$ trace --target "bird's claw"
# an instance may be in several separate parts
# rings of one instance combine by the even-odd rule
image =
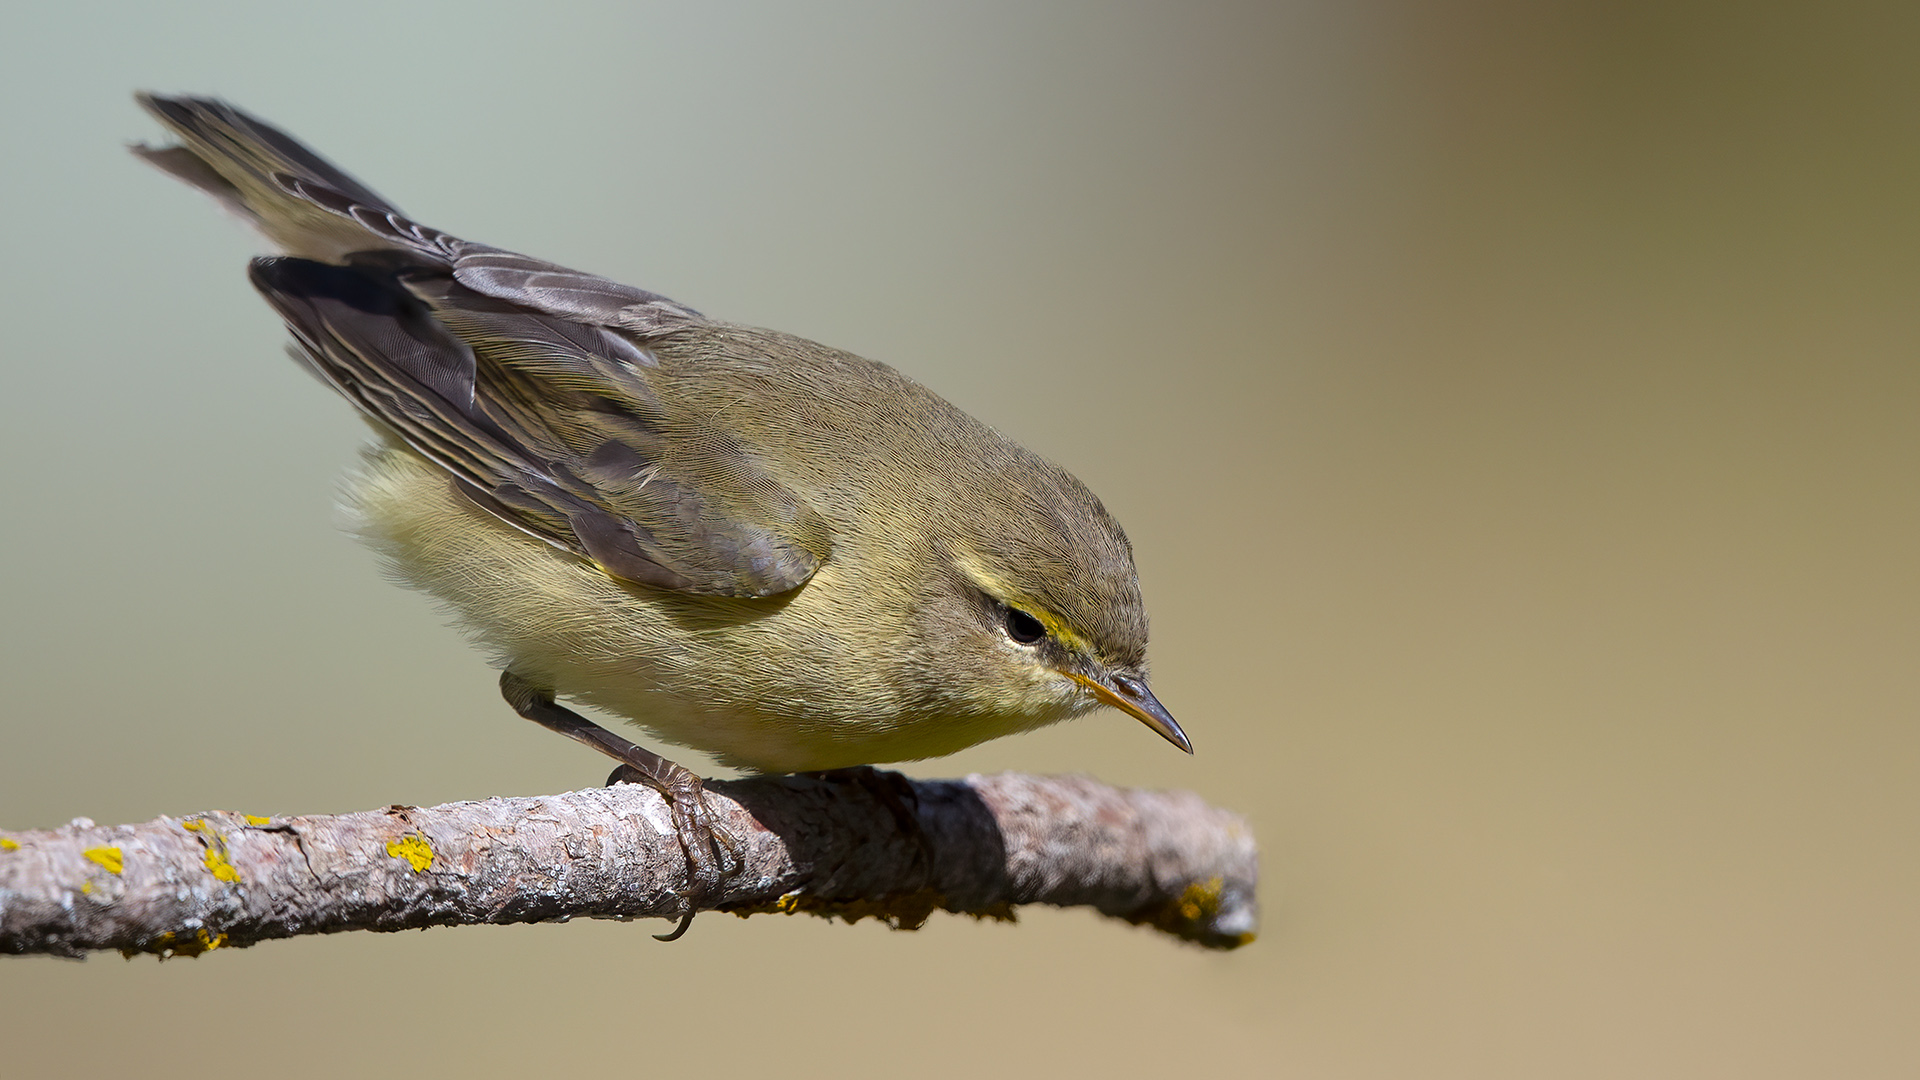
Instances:
[[[663,782],[634,767],[622,764],[610,776],[607,784],[642,783],[660,791],[667,804],[673,827],[687,861],[687,888],[680,894],[683,904],[678,925],[668,934],[653,936],[662,941],[674,941],[686,932],[703,901],[719,894],[725,883],[745,866],[741,843],[706,803],[702,778],[690,770],[679,768]]]

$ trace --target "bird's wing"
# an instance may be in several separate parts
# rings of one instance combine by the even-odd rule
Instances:
[[[345,396],[447,472],[476,506],[631,583],[699,594],[754,597],[783,593],[807,581],[831,549],[829,530],[817,513],[777,479],[720,423],[662,404],[645,381],[652,355],[616,331],[570,321],[478,294],[441,269],[374,255],[343,266],[295,258],[257,259],[250,268],[253,282],[286,321],[309,363]]]
[[[615,577],[660,588],[711,595],[768,596],[795,588],[810,577],[831,548],[827,525],[722,425],[657,400],[644,375],[655,364],[644,339],[699,323],[698,313],[657,294],[451,236],[409,220],[384,199],[283,132],[217,100],[140,95],[139,102],[182,138],[180,147],[135,148],[142,157],[219,199],[296,257],[254,260],[252,281],[288,323],[307,364],[357,406],[450,473],[458,489],[491,514],[559,548],[591,560]]]

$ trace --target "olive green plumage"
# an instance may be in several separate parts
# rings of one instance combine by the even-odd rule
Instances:
[[[1077,714],[1102,701],[1123,708],[1183,747],[1186,739],[1145,686],[1147,622],[1126,537],[1098,500],[1068,473],[1016,445],[892,368],[784,334],[714,321],[656,294],[425,229],[282,133],[218,101],[141,97],[182,144],[138,153],[214,196],[262,230],[286,255],[254,261],[252,280],[286,320],[305,362],[384,430],[348,489],[356,529],[407,581],[444,601],[495,660],[524,683],[628,717],[661,738],[757,771],[809,770],[929,757]]]

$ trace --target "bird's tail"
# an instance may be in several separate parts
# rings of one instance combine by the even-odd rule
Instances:
[[[289,254],[331,261],[357,251],[404,247],[425,254],[440,246],[440,235],[406,220],[391,203],[284,132],[221,101],[206,98],[170,97],[142,92],[135,99],[179,138],[181,145],[162,147],[132,146],[133,152],[158,168],[208,193]]]

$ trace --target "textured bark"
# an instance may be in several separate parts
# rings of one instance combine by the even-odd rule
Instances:
[[[495,799],[324,816],[262,818],[225,811],[104,828],[83,819],[52,831],[0,832],[0,953],[45,953],[78,958],[91,950],[191,954],[301,934],[568,919],[674,917],[683,910],[687,866],[661,797],[644,786],[620,785],[551,796]],[[1256,852],[1248,823],[1187,793],[1115,789],[1086,778],[1005,774],[925,783],[871,771],[849,778],[769,777],[709,784],[710,804],[739,841],[744,868],[699,907],[731,912],[807,912],[916,927],[935,909],[1008,919],[1019,904],[1082,905],[1210,947],[1232,948],[1254,939]]]

